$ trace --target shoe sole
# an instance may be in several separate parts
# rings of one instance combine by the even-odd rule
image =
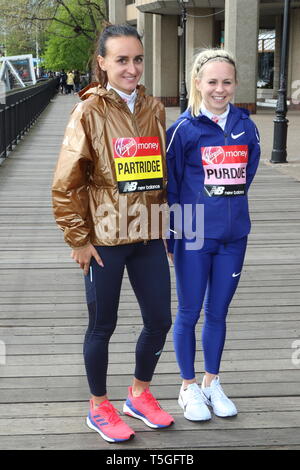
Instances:
[[[111,438],[102,432],[100,429],[93,425],[88,416],[86,419],[86,423],[89,428],[95,431],[100,434],[103,439],[108,442],[111,443],[123,442],[129,440],[133,439],[134,435],[135,434],[133,434],[127,438],[121,439],[118,438],[118,439]]]
[[[216,416],[222,418],[228,418],[232,417],[237,416],[238,413],[237,412],[232,414],[225,414],[227,415],[217,414],[214,410],[212,404],[211,406],[212,410],[215,415]]]
[[[173,424],[173,420],[170,424],[166,425],[157,425],[151,422],[144,416],[136,414],[132,409],[125,404],[124,404],[123,408],[123,412],[127,415],[141,420],[148,426],[155,429],[159,428],[163,428],[171,426]]]
[[[180,396],[179,395],[178,402],[179,406],[184,410],[184,416],[187,420],[194,421],[209,421],[211,418],[211,414],[210,416],[206,418],[202,418],[198,419],[193,417],[193,418],[189,416],[187,412],[185,410],[183,402]]]

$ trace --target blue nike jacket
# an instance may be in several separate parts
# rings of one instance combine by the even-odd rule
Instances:
[[[260,155],[260,141],[258,131],[254,123],[249,117],[249,112],[242,108],[238,108],[230,104],[230,109],[227,119],[225,130],[204,115],[193,117],[189,110],[182,114],[174,124],[167,130],[167,157],[168,179],[167,188],[170,210],[170,232],[167,240],[169,252],[173,252],[174,238],[192,238],[186,232],[188,218],[194,219],[191,221],[192,233],[195,229],[196,206],[200,204],[204,211],[204,221],[203,234],[204,238],[218,239],[227,242],[244,237],[250,232],[251,224],[249,214],[247,193],[258,167]],[[180,211],[180,217],[174,216],[176,206]]]

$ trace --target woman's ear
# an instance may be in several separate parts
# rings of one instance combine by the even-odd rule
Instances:
[[[199,78],[195,78],[195,85],[196,89],[200,92],[201,91],[200,89],[201,83],[201,79]]]
[[[102,56],[98,55],[97,57],[97,61],[99,66],[101,69],[101,70],[106,71],[105,66],[105,58]]]

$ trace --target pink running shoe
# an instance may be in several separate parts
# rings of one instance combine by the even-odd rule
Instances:
[[[108,400],[105,401],[95,408],[94,409],[94,405],[93,400],[90,400],[90,410],[86,420],[88,427],[94,430],[100,434],[103,439],[110,443],[115,442],[120,442],[128,440],[133,438],[135,434],[134,432],[120,417],[117,410],[114,407]]]
[[[137,397],[133,397],[132,392],[132,387],[129,387],[129,393],[126,402],[123,407],[123,412],[128,415],[142,420],[147,425],[152,428],[162,428],[170,426],[174,421],[173,417],[162,409],[158,401],[154,398],[149,389],[146,389],[141,395]]]

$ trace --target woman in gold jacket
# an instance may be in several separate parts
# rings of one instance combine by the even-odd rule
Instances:
[[[109,340],[116,326],[120,291],[125,266],[140,307],[144,325],[136,346],[136,364],[133,382],[123,409],[126,414],[142,420],[151,428],[161,428],[171,425],[174,419],[162,409],[150,391],[149,386],[171,325],[169,268],[162,238],[161,213],[164,209],[166,176],[165,163],[165,113],[163,105],[152,97],[146,95],[144,87],[138,84],[143,72],[143,47],[140,36],[135,29],[127,25],[113,25],[106,27],[99,39],[97,61],[99,83],[93,83],[80,92],[81,102],[73,110],[65,134],[53,181],[53,205],[56,222],[64,232],[64,238],[72,249],[71,257],[83,268],[89,314],[89,323],[84,342],[84,357],[91,398],[87,424],[109,442],[128,440],[134,436],[134,432],[119,416],[117,411],[108,399],[106,385]]]

